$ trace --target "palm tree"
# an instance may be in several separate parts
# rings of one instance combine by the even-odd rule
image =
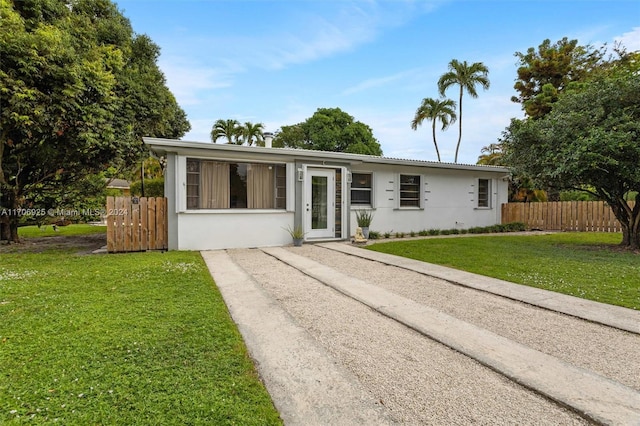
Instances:
[[[417,130],[417,128],[425,119],[432,120],[432,126],[433,139],[439,163],[441,159],[436,139],[436,122],[439,120],[442,124],[442,130],[446,130],[449,126],[455,122],[457,118],[455,110],[456,102],[450,99],[446,99],[442,100],[430,98],[424,98],[421,104],[416,111],[415,116],[411,124],[412,130]]]
[[[260,123],[254,124],[250,122],[245,122],[243,126],[241,126],[241,132],[243,143],[246,142],[249,146],[253,145],[254,139],[257,144],[263,142],[263,138],[264,124]]]
[[[438,82],[438,88],[441,96],[445,96],[446,90],[453,85],[460,85],[459,102],[459,112],[458,116],[459,120],[459,136],[456,149],[455,158],[455,163],[457,163],[458,155],[462,134],[462,100],[465,89],[469,95],[474,98],[478,97],[476,86],[479,83],[484,90],[489,89],[490,83],[488,76],[489,69],[481,62],[477,62],[470,65],[466,61],[460,62],[454,58],[448,65],[449,71],[441,76]]]
[[[493,143],[485,146],[481,149],[481,154],[478,159],[477,164],[484,165],[502,165],[503,157],[502,144],[498,143],[498,144]]]
[[[211,134],[211,138],[212,142],[216,143],[218,139],[223,137],[227,139],[227,144],[237,143],[238,138],[240,129],[240,124],[237,120],[233,119],[229,119],[225,120],[221,119],[217,120],[212,128]]]

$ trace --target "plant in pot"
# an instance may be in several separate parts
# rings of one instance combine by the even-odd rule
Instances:
[[[363,210],[356,210],[356,218],[358,226],[362,229],[362,232],[365,238],[369,239],[369,228],[371,224],[373,218],[373,214],[369,211]]]
[[[302,245],[303,243],[305,233],[303,231],[301,226],[297,226],[293,228],[292,229],[289,225],[286,229],[287,231],[290,235],[293,240],[294,246],[298,247]]]

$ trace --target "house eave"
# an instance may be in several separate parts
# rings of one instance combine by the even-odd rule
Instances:
[[[142,139],[152,152],[162,156],[171,153],[188,156],[209,157],[213,151],[222,158],[239,158],[257,155],[263,156],[271,161],[283,161],[295,159],[313,161],[326,161],[344,163],[352,165],[361,164],[379,164],[424,167],[438,169],[464,170],[503,173],[507,174],[511,171],[507,167],[436,162],[432,161],[404,159],[358,154],[286,148],[271,148],[252,146],[245,146],[229,144],[216,144],[209,142],[199,142],[146,137]]]

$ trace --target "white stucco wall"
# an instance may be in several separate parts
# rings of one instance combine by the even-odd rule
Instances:
[[[238,212],[229,211],[225,212],[201,211],[185,212],[177,214],[178,235],[177,250],[199,250],[237,248],[245,248],[288,245],[292,242],[287,230],[288,226],[293,227],[294,216],[293,212],[280,212],[255,210]]]
[[[430,229],[470,228],[500,223],[501,204],[507,202],[507,182],[503,179],[508,170],[503,168],[484,169],[479,167],[430,164],[414,164],[407,161],[380,160],[362,161],[362,157],[351,158],[348,154],[327,153],[329,160],[319,154],[302,151],[213,145],[177,142],[169,148],[182,152],[162,151],[167,158],[167,168],[165,172],[165,194],[169,199],[168,210],[169,248],[173,250],[199,250],[290,245],[292,241],[287,229],[303,221],[304,177],[306,167],[335,169],[342,168],[343,200],[346,208],[342,223],[344,238],[354,234],[357,226],[355,210],[361,207],[349,208],[348,201],[350,195],[347,172],[373,172],[373,220],[371,229],[380,232],[417,232]],[[191,210],[186,209],[186,157],[219,159],[225,161],[281,163],[287,165],[287,201],[285,210],[253,210],[249,209]],[[422,176],[421,208],[399,208],[399,173]],[[477,186],[479,178],[491,179],[491,208],[477,209]]]
[[[507,182],[502,179],[504,174],[493,172],[403,167],[402,174],[414,174],[422,176],[422,193],[421,208],[399,208],[399,168],[386,165],[367,165],[367,167],[354,168],[352,172],[373,172],[373,210],[374,217],[370,229],[380,232],[407,232],[434,229],[467,229],[472,227],[498,224],[501,220],[501,204],[507,201]],[[491,180],[491,208],[477,208],[477,183],[479,178]],[[353,206],[351,210],[350,232],[352,236],[357,226],[355,211],[367,207]]]

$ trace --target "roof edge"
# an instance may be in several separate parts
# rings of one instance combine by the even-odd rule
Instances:
[[[473,170],[506,173],[510,173],[509,168],[502,166],[474,165],[469,164],[447,163],[423,160],[404,159],[360,154],[287,148],[270,148],[254,146],[248,146],[229,144],[217,144],[210,142],[182,141],[182,140],[147,137],[143,137],[143,141],[153,151],[162,155],[168,153],[183,154],[189,151],[197,150],[231,152],[250,154],[267,154],[301,158],[310,158],[332,160],[337,160],[354,163],[367,163],[429,167],[442,169],[465,170]]]

